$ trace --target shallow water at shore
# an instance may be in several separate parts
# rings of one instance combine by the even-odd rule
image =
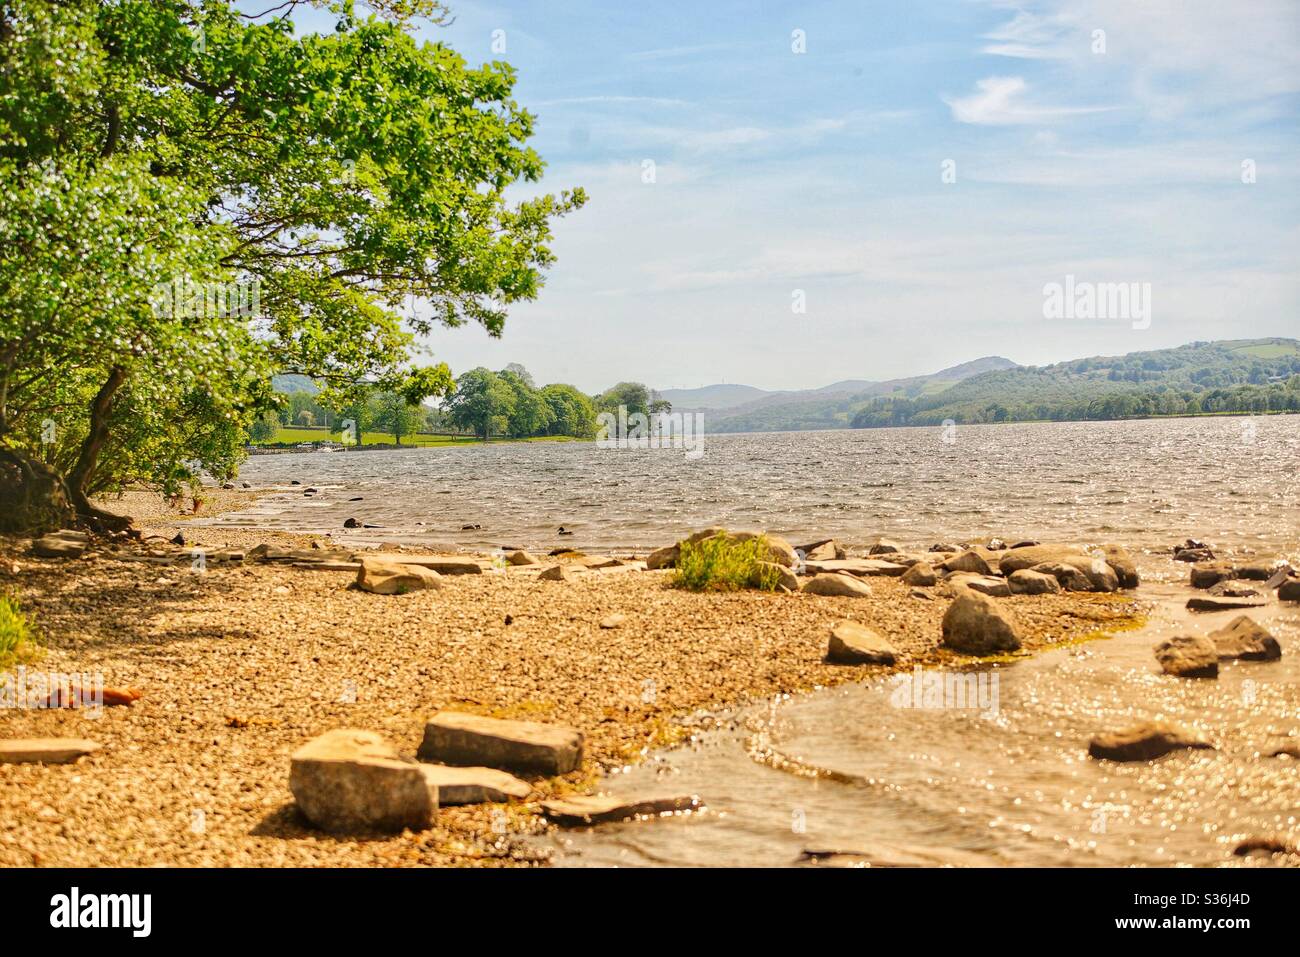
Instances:
[[[984,695],[919,709],[908,678],[879,679],[786,699],[739,712],[739,731],[709,733],[693,746],[660,753],[603,783],[608,792],[630,795],[697,793],[709,808],[702,814],[560,832],[546,839],[561,866],[734,865],[781,866],[795,863],[805,849],[856,852],[870,857],[981,866],[1140,866],[1257,864],[1231,855],[1234,845],[1245,837],[1292,833],[1300,822],[1300,759],[1266,756],[1273,748],[1300,745],[1300,611],[1273,604],[1252,616],[1269,627],[1284,647],[1281,662],[1225,662],[1218,680],[1177,679],[1160,674],[1150,647],[1169,633],[1200,633],[1224,625],[1234,613],[1192,616],[1181,609],[1177,585],[1142,589],[1158,605],[1147,628],[982,671]],[[1198,730],[1219,747],[1214,751],[1182,751],[1151,762],[1117,763],[1092,760],[1085,753],[1090,736],[1147,719],[1163,719]]]
[[[522,443],[443,449],[252,456],[239,477],[271,493],[252,508],[199,521],[204,524],[326,534],[347,542],[405,541],[459,549],[490,549],[500,546],[650,549],[709,524],[762,528],[799,542],[832,535],[853,546],[884,535],[909,545],[995,536],[1116,542],[1161,550],[1189,535],[1230,546],[1300,557],[1300,415],[957,427],[858,430],[706,436],[703,458],[691,461],[681,450],[603,450],[590,443]],[[343,523],[349,516],[381,528],[345,533]],[[575,533],[561,538],[560,525]]]

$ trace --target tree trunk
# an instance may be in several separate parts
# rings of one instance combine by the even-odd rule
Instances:
[[[120,531],[131,524],[131,518],[114,514],[97,508],[88,499],[87,490],[98,464],[99,456],[109,436],[109,418],[116,393],[128,376],[124,367],[116,366],[91,402],[88,434],[82,444],[78,459],[65,479],[68,496],[81,521],[103,531]]]
[[[28,534],[39,534],[67,526],[75,520],[75,513],[65,483],[55,470],[40,460],[15,449],[0,446],[0,531]]]

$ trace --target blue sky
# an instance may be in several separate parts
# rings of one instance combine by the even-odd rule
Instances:
[[[428,343],[455,370],[522,362],[540,382],[569,381],[590,392],[627,378],[666,388],[738,381],[772,389],[814,387],[847,377],[876,379],[927,372],[990,353],[1029,363],[1165,347],[1200,339],[1300,335],[1300,188],[1300,3],[1084,0],[1077,2],[661,2],[652,4],[561,0],[451,2],[455,24],[418,33],[452,46],[473,63],[504,58],[520,71],[515,97],[539,117],[535,146],[548,163],[543,192],[582,184],[591,196],[587,207],[558,224],[553,247],[559,258],[538,301],[515,306],[499,342],[474,329],[447,330]],[[1150,328],[1120,320],[1044,319],[1043,287],[1071,273],[1078,281],[1151,283]],[[1241,182],[1245,160],[1255,162],[1256,182]],[[956,182],[942,182],[946,160],[952,160]],[[799,290],[807,311],[792,311]]]

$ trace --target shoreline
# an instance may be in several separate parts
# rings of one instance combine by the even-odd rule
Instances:
[[[107,686],[140,688],[144,697],[129,707],[107,708],[98,719],[68,711],[0,711],[2,737],[90,737],[103,748],[73,766],[0,765],[0,796],[20,814],[0,836],[0,865],[64,864],[275,866],[531,865],[546,860],[524,837],[549,829],[535,799],[599,790],[606,773],[688,740],[712,720],[770,698],[879,677],[915,667],[1000,666],[1019,657],[1139,626],[1144,606],[1140,595],[1083,593],[1002,598],[1022,621],[1025,648],[1015,656],[973,660],[938,647],[939,623],[948,601],[918,599],[896,578],[870,578],[871,599],[747,592],[688,593],[670,587],[668,571],[585,572],[571,582],[546,582],[519,571],[444,577],[441,590],[385,597],[345,589],[351,575],[269,564],[218,565],[198,576],[185,567],[118,561],[109,555],[73,561],[32,559],[15,540],[0,541],[0,589],[18,593],[45,637],[44,671],[102,672]],[[428,832],[340,837],[317,832],[300,817],[288,788],[288,754],[314,736],[341,726],[377,731],[410,757],[419,743],[424,719],[441,709],[570,725],[586,735],[586,762],[573,774],[534,782],[537,798],[512,804],[444,807]],[[844,618],[868,623],[894,644],[901,656],[893,667],[831,665],[823,660],[831,624]],[[186,517],[161,508],[136,518],[147,535],[186,529]],[[203,507],[236,509],[258,493],[236,490]],[[306,547],[305,537],[247,531],[240,536]],[[195,539],[225,538],[226,529],[195,529]],[[616,630],[597,627],[612,612],[627,618]]]

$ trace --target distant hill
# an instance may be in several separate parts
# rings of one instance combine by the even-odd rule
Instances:
[[[672,400],[669,390],[663,394],[674,403],[674,411],[704,411],[708,416],[708,428],[715,432],[775,431],[844,428],[849,426],[856,411],[874,397],[889,395],[915,396],[943,390],[967,377],[993,370],[1014,369],[1018,365],[1005,357],[990,356],[968,362],[931,374],[883,381],[861,380],[845,380],[816,389],[779,392],[756,391],[758,396],[741,404],[726,406],[697,406]]]
[[[994,370],[968,376],[941,389],[923,390],[921,394],[879,395],[858,406],[851,420],[853,427],[999,422],[1015,421],[1112,419],[1138,416],[1241,412],[1300,411],[1300,340],[1281,338],[1195,342],[1175,348],[1113,356],[1097,356],[1044,366]]]
[[[695,409],[720,409],[729,408],[752,401],[772,393],[752,386],[735,384],[716,384],[693,389],[664,389],[659,394],[672,404],[674,408]]]

